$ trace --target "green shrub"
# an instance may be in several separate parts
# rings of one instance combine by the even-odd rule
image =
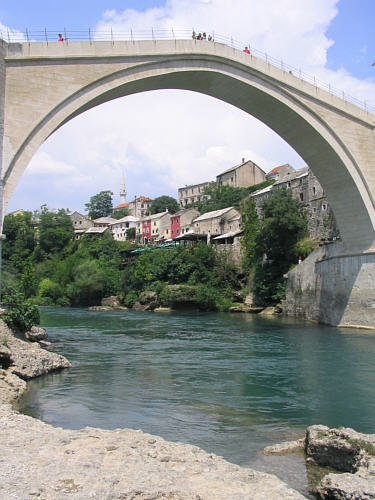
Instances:
[[[126,307],[132,308],[135,302],[137,301],[138,297],[137,293],[135,291],[131,291],[126,295],[124,303]]]
[[[8,307],[7,313],[3,315],[3,318],[9,327],[22,332],[26,332],[33,326],[39,324],[40,320],[40,314],[37,306],[32,304],[29,300],[26,300],[24,295],[19,292],[15,292],[12,294],[4,296],[3,301]]]
[[[58,306],[65,307],[69,307],[71,304],[69,300],[66,296],[64,296],[59,298],[58,298],[56,303]]]
[[[46,298],[50,298],[53,303],[56,303],[59,298],[63,295],[63,288],[57,283],[48,278],[44,278],[39,284],[39,296],[42,297]]]

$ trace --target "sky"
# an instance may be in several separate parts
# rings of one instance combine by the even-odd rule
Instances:
[[[128,201],[141,195],[153,198],[166,194],[177,198],[177,189],[185,185],[214,180],[217,174],[241,162],[241,158],[250,159],[266,171],[285,163],[301,169],[306,163],[287,143],[261,122],[232,106],[210,97],[186,91],[168,90],[149,92],[126,97],[103,104],[77,117],[59,129],[39,148],[19,182],[8,207],[8,211],[19,209],[35,210],[45,203],[51,208],[67,208],[84,212],[84,206],[94,194],[108,189],[114,192],[114,204],[118,204],[122,174],[124,173]],[[375,0],[216,0],[73,0],[56,1],[2,0],[0,4],[0,28],[2,32],[46,29],[51,31],[101,29],[119,31],[131,28],[136,31],[166,28],[207,30],[242,41],[312,75],[350,94],[375,106],[375,31],[372,26],[375,15]]]

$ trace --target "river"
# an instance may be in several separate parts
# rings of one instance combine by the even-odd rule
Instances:
[[[41,321],[53,343],[52,350],[66,356],[73,363],[73,369],[35,379],[29,383],[29,391],[20,403],[21,411],[56,426],[77,429],[87,425],[109,429],[124,427],[139,429],[168,439],[197,445],[205,450],[222,456],[231,462],[273,472],[280,457],[263,458],[259,452],[264,446],[301,437],[306,426],[318,423],[330,426],[349,426],[366,433],[375,433],[375,331],[332,328],[290,319],[263,319],[254,315],[221,313],[177,312],[170,313],[110,312],[90,312],[84,309],[43,308]],[[301,465],[291,462],[288,467],[298,477]],[[283,477],[293,484],[293,478]]]

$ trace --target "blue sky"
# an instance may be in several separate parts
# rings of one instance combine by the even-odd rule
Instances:
[[[216,174],[240,162],[242,157],[253,160],[267,171],[277,165],[289,162],[297,168],[304,166],[303,160],[281,139],[257,120],[226,104],[209,97],[180,91],[159,91],[124,98],[98,107],[76,118],[61,128],[43,144],[32,160],[14,193],[8,210],[20,208],[35,209],[45,202],[52,208],[63,207],[82,211],[89,197],[106,188],[115,191],[114,203],[118,200],[122,171],[124,171],[129,200],[135,195],[156,196],[163,194],[176,196],[178,186],[216,178]],[[375,37],[373,27],[375,0],[238,0],[234,3],[228,0],[102,1],[17,1],[3,0],[0,4],[0,30],[37,30],[45,27],[50,30],[79,30],[91,28],[110,29],[161,27],[167,22],[179,28],[206,27],[224,35],[232,35],[238,40],[250,40],[253,46],[304,70],[358,98],[365,99],[375,105],[375,67],[370,66],[375,60]]]

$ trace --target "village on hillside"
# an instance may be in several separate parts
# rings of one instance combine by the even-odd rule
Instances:
[[[117,241],[130,241],[146,245],[174,244],[181,242],[202,240],[206,242],[214,243],[239,255],[241,250],[240,238],[243,232],[241,225],[241,212],[232,206],[200,214],[196,203],[209,200],[210,196],[207,192],[211,182],[187,185],[178,189],[178,202],[180,210],[173,214],[166,210],[152,215],[150,209],[153,200],[145,196],[136,197],[127,203],[125,183],[123,178],[120,193],[120,204],[114,207],[114,212],[126,209],[128,215],[119,219],[104,217],[92,220],[87,216],[76,211],[70,215],[77,240],[84,234],[110,234]],[[335,239],[337,232],[335,221],[323,189],[308,166],[297,171],[289,164],[279,165],[267,173],[252,161],[243,159],[240,164],[234,166],[217,175],[216,186],[229,186],[239,188],[246,188],[267,185],[261,189],[257,189],[249,195],[254,201],[259,216],[261,212],[261,204],[273,190],[280,188],[290,189],[294,197],[299,200],[307,215],[309,236],[315,239]]]

